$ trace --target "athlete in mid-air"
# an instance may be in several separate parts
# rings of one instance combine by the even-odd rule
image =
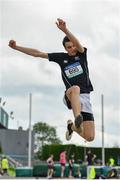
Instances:
[[[66,51],[66,53],[64,52],[50,53],[43,52],[35,49],[19,46],[16,43],[16,41],[12,40],[9,41],[9,46],[14,49],[22,52],[29,55],[36,57],[47,59],[50,61],[53,61],[59,64],[61,71],[62,79],[65,85],[66,89],[65,88],[64,103],[67,105],[68,109],[72,109],[74,117],[74,121],[70,120],[67,121],[67,125],[66,138],[68,140],[70,140],[74,131],[76,132],[87,141],[91,141],[94,140],[95,132],[94,118],[90,101],[90,92],[93,91],[93,87],[90,80],[87,59],[87,48],[83,47],[79,41],[69,30],[67,26],[65,21],[62,19],[58,18],[56,22],[56,26],[65,34],[65,36],[62,43]]]

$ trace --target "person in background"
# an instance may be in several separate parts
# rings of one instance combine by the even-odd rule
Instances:
[[[64,177],[64,174],[66,162],[66,151],[64,151],[60,153],[60,157],[61,171],[61,177]]]
[[[96,155],[94,153],[93,155],[90,149],[87,153],[86,157],[85,158],[88,164],[89,165],[93,165],[94,163],[94,159],[95,161]]]
[[[111,167],[113,167],[115,165],[115,161],[113,157],[111,156],[109,159],[108,165]]]
[[[74,159],[74,154],[70,156],[72,157],[69,159],[69,178],[72,178],[73,176],[73,168],[75,160]]]
[[[119,175],[117,174],[119,174],[117,170],[118,169],[113,168],[111,169],[110,170],[108,174],[106,179],[119,179]]]
[[[8,175],[8,172],[9,164],[8,160],[6,156],[5,155],[2,159],[1,164],[3,175]]]
[[[50,178],[48,179],[52,178],[54,170],[53,171],[54,165],[54,159],[53,161],[54,156],[52,154],[47,160],[48,167],[47,178]]]

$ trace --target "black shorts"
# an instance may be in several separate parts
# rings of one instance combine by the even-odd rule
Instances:
[[[55,167],[52,165],[48,165],[48,169],[53,169]]]
[[[61,166],[65,166],[65,163],[61,163]]]
[[[81,113],[83,117],[83,121],[89,121],[87,120],[91,121],[94,121],[94,117],[92,113],[86,112],[81,111]],[[71,103],[67,97],[65,93],[64,98],[66,102],[66,106],[67,104],[68,109],[72,109],[71,104]]]

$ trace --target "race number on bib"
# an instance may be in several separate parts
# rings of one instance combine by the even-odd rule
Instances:
[[[73,64],[66,67],[65,68],[64,70],[67,77],[70,78],[77,76],[83,73],[83,70],[79,62],[77,62]]]

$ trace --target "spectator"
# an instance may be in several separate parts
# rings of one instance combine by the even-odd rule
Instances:
[[[48,169],[47,176],[48,178],[52,178],[53,174],[54,162],[53,158],[55,157],[52,155],[47,159]]]
[[[112,167],[115,165],[115,161],[113,157],[111,156],[108,163],[109,166]]]
[[[69,178],[72,178],[73,176],[73,171],[74,159],[74,154],[73,156],[72,154],[71,159],[69,159]]]
[[[4,156],[2,159],[1,164],[2,169],[3,173],[3,175],[8,175],[8,171],[9,165],[7,157]]]
[[[120,156],[118,156],[117,161],[117,165],[120,166]]]
[[[85,158],[88,164],[89,165],[93,165],[94,163],[94,161],[96,157],[96,155],[91,153],[91,151],[90,149],[87,153],[86,157]]]
[[[107,179],[118,179],[118,174],[117,169],[114,168],[110,170],[108,174]]]
[[[66,162],[66,151],[64,151],[60,153],[60,157],[61,171],[61,177],[64,177],[64,174]]]
[[[72,162],[75,163],[75,154],[72,154],[71,157]]]

